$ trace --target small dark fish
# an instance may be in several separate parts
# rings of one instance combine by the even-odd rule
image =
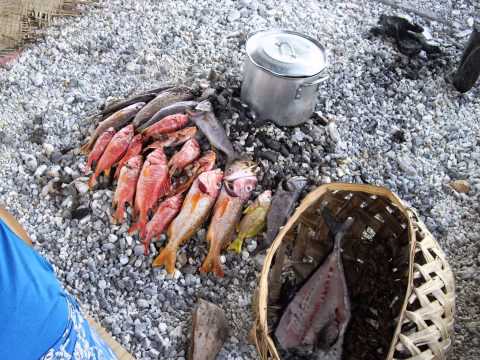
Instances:
[[[158,95],[154,93],[150,93],[148,94],[144,94],[131,97],[125,100],[119,101],[117,101],[105,107],[101,112],[103,116],[105,116],[111,114],[124,108],[128,106],[136,103],[141,102],[147,103],[154,99],[154,98]]]
[[[281,181],[273,197],[270,210],[267,216],[267,232],[263,244],[258,249],[258,251],[264,250],[271,245],[278,233],[280,227],[284,225],[286,221],[293,211],[295,204],[304,188],[307,184],[307,179],[303,177],[298,176],[290,179],[284,183],[284,181]]]
[[[183,113],[187,110],[191,109],[198,105],[198,102],[194,101],[181,101],[176,103],[175,103],[165,107],[160,110],[149,120],[144,123],[138,127],[137,131],[142,131],[148,127],[154,124],[167,116],[179,113]]]
[[[159,111],[164,108],[177,102],[189,100],[193,99],[193,95],[191,89],[182,86],[169,89],[161,92],[142,109],[135,117],[133,124],[136,129],[147,121]]]
[[[207,101],[203,101],[198,105],[196,109],[201,111],[194,113],[190,113],[191,119],[207,138],[213,147],[222,151],[227,157],[228,163],[229,163],[238,158],[238,157],[223,127],[213,113],[211,104]]]
[[[339,360],[342,358],[343,337],[351,315],[347,288],[341,256],[341,242],[348,230],[354,222],[353,218],[349,218],[342,224],[336,223],[331,211],[324,207],[322,214],[334,240],[334,249],[327,258],[300,289],[285,310],[275,331],[275,336],[280,346],[284,349],[310,349],[316,353],[315,359]]]
[[[170,89],[176,86],[172,83],[166,83],[161,85],[156,88],[151,89],[143,92],[142,95],[152,93],[160,94],[159,93]]]

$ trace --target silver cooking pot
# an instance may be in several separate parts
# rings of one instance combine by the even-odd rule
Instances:
[[[244,66],[244,76],[241,93],[242,101],[248,104],[254,112],[259,120],[271,120],[280,126],[296,126],[306,121],[313,113],[316,101],[318,85],[326,79],[327,58],[325,48],[315,39],[293,31],[283,30],[270,30],[257,32],[248,39],[246,45],[247,56]]]

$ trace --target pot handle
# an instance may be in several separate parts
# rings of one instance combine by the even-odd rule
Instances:
[[[303,87],[308,87],[318,85],[328,79],[328,75],[325,75],[311,82],[309,82],[303,83],[299,85],[296,91],[295,99],[299,99],[302,97]]]

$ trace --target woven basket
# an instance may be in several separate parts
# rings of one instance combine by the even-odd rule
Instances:
[[[343,241],[342,256],[352,310],[352,316],[345,335],[343,359],[413,359],[417,360],[446,359],[452,344],[455,299],[453,274],[439,245],[412,209],[406,207],[398,197],[384,188],[367,185],[339,184],[326,184],[316,189],[307,196],[280,232],[267,253],[254,302],[256,323],[252,333],[261,359],[281,359],[281,352],[271,335],[284,307],[272,293],[279,292],[279,288],[272,288],[272,273],[281,272],[284,284],[280,293],[284,291],[287,275],[291,281],[301,283],[319,266],[332,250],[332,241],[327,227],[319,213],[321,207],[325,206],[331,210],[338,223],[349,217],[356,219]],[[293,264],[310,258],[311,270],[308,274],[294,271]],[[364,312],[366,307],[374,310]]]

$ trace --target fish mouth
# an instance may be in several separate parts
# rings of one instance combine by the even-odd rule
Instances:
[[[247,165],[243,168],[239,170],[235,171],[231,174],[224,177],[224,180],[229,182],[237,180],[242,178],[249,177],[253,177],[256,175],[256,171],[257,167],[255,164],[250,164],[252,165]]]

